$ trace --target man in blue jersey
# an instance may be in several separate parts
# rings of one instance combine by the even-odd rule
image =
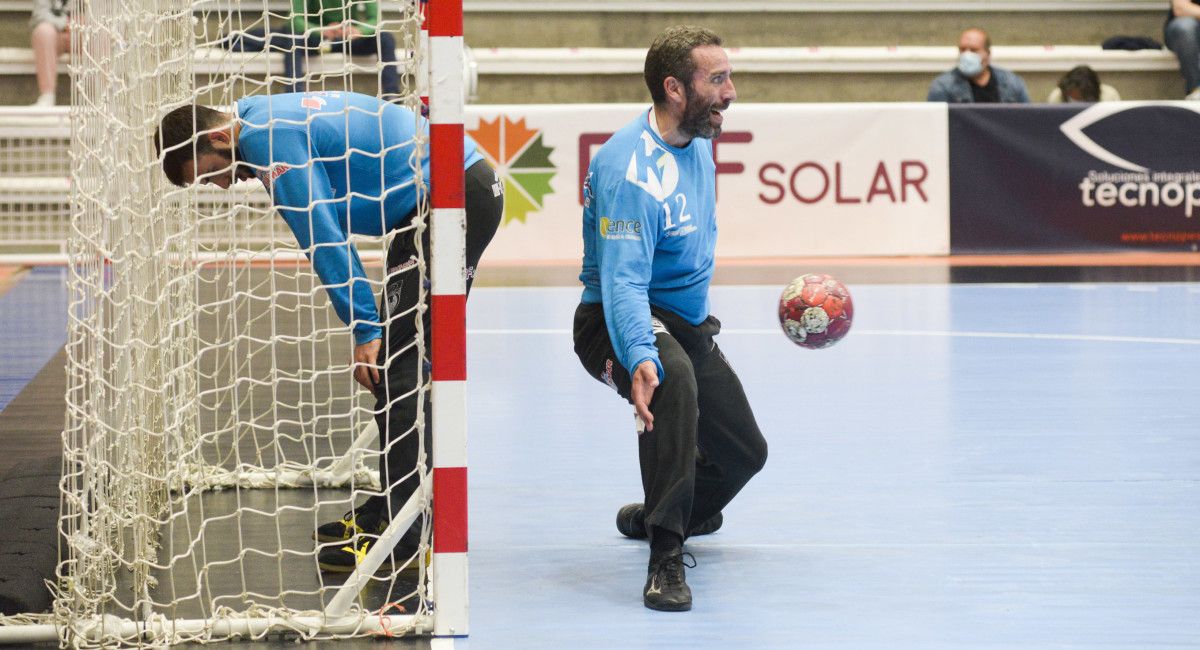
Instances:
[[[237,101],[231,114],[200,105],[180,107],[164,117],[154,141],[168,179],[178,187],[200,182],[228,189],[235,181],[260,178],[280,214],[311,261],[340,319],[354,329],[354,379],[374,393],[382,452],[381,479],[387,489],[345,515],[341,521],[320,525],[314,537],[325,544],[317,557],[322,570],[353,571],[357,561],[418,485],[418,437],[413,433],[422,368],[429,360],[417,358],[415,310],[423,281],[418,271],[416,230],[409,228],[395,234],[386,259],[386,276],[378,307],[350,234],[381,236],[409,224],[429,188],[420,189],[414,178],[414,140],[419,132],[428,134],[428,122],[406,109],[360,93],[315,92],[250,96]],[[496,232],[503,210],[502,185],[472,139],[464,137],[467,287],[483,251]],[[393,557],[403,559],[415,554],[421,539],[419,521],[401,540]],[[429,177],[429,149],[421,156],[422,180]],[[424,311],[425,350],[429,350],[430,311]],[[426,391],[424,435],[428,436],[431,412]],[[429,252],[429,230],[424,230],[422,246]]]
[[[628,537],[650,540],[650,558],[642,597],[646,608],[679,612],[691,608],[692,596],[685,580],[683,542],[688,536],[713,532],[722,525],[721,511],[765,462],[767,449],[739,380],[713,339],[721,325],[709,312],[708,289],[712,273],[717,229],[715,214],[715,171],[711,140],[720,134],[724,111],[736,97],[729,61],[718,36],[705,28],[671,27],[656,38],[647,53],[644,76],[654,103],[601,147],[590,165],[584,189],[582,299],[574,318],[574,349],[589,374],[613,388],[634,406],[639,425],[639,452],[645,503],[626,505],[617,514],[617,528]]]

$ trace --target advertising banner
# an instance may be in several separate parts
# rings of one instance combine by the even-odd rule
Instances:
[[[735,104],[726,112],[724,134],[714,143],[719,233],[717,255],[724,257],[785,257],[819,255],[916,255],[945,254],[950,250],[947,109],[944,104]],[[648,109],[649,103],[616,105],[500,106],[468,106],[465,126],[503,178],[507,195],[504,221],[486,256],[489,261],[544,260],[578,260],[582,254],[581,226],[582,184],[591,155],[616,131]]]
[[[950,107],[951,241],[953,253],[1068,252],[1127,250],[1196,250],[1200,236],[1200,105],[1187,102],[1113,102],[1084,105],[978,106]]]

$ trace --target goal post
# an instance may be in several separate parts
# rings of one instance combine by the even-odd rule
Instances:
[[[430,0],[426,11],[431,68],[429,102],[432,147],[431,174],[435,180],[431,191],[433,264],[432,269],[432,412],[439,429],[433,440],[434,565],[433,596],[439,607],[434,633],[443,636],[465,636],[467,632],[467,495],[465,382],[466,378],[466,281],[464,177],[462,171],[464,127],[463,120],[463,24],[461,0],[446,3]]]
[[[415,321],[414,350],[431,364],[419,373],[416,419],[407,431],[390,431],[384,438],[416,440],[419,462],[412,468],[391,468],[392,480],[416,477],[413,494],[388,495],[404,504],[347,574],[321,571],[316,556],[331,544],[314,541],[317,526],[338,519],[369,496],[387,494],[377,471],[383,462],[375,398],[356,386],[350,362],[356,339],[330,306],[328,289],[308,261],[320,244],[302,248],[272,205],[270,190],[257,181],[239,183],[226,192],[195,186],[176,188],[165,179],[152,139],[165,113],[196,103],[227,111],[240,97],[284,91],[291,82],[281,67],[289,51],[230,48],[230,38],[288,23],[288,14],[266,0],[81,0],[73,23],[66,422],[63,434],[59,567],[52,583],[55,603],[51,613],[0,618],[0,644],[56,639],[71,647],[133,647],[262,638],[269,634],[328,639],[407,634],[463,636],[468,632],[465,301],[466,285],[463,138],[464,77],[461,0],[379,0],[378,49],[385,31],[396,41],[401,94],[389,98],[412,109],[415,136],[408,144],[419,204],[413,219],[383,236],[352,236],[376,298],[392,273],[415,273],[421,287],[416,307],[387,317]],[[383,58],[343,55],[324,47],[306,53],[308,89],[382,94]],[[384,264],[394,236],[416,241],[416,264],[397,271]],[[393,557],[392,550],[413,522],[421,522],[421,544],[411,557]],[[374,2],[347,0],[346,21],[358,25]],[[423,314],[432,311],[431,344],[426,350]],[[427,418],[437,425],[428,450],[422,433]],[[429,228],[430,251],[419,244]]]

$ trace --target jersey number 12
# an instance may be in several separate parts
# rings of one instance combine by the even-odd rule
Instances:
[[[664,230],[668,230],[684,223],[691,219],[691,215],[686,212],[686,196],[682,193],[677,193],[674,198],[679,207],[679,212],[678,223],[672,222],[672,212],[669,202],[663,202],[662,206],[665,213],[665,221]]]

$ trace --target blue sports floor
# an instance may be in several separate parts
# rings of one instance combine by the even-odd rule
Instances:
[[[0,283],[0,382],[0,412],[4,409],[53,356],[60,350],[66,340],[67,310],[66,269],[54,267],[34,268],[21,276],[6,292]],[[0,281],[4,274],[0,268]]]
[[[714,286],[712,310],[726,325],[718,341],[742,379],[771,448],[767,467],[727,509],[722,530],[688,544],[699,565],[687,574],[696,601],[691,613],[653,613],[641,605],[647,548],[618,534],[612,521],[618,506],[641,499],[631,410],[605,386],[587,377],[573,355],[569,327],[578,292],[575,288],[476,288],[470,302],[471,635],[453,648],[637,649],[642,648],[1200,648],[1200,283],[1096,284],[854,284],[855,327],[840,345],[816,352],[797,348],[784,338],[774,318],[777,286]],[[24,308],[14,300],[31,275],[0,298],[0,322],[9,323]],[[0,338],[0,364],[7,370],[29,347]],[[61,345],[61,333],[45,332],[48,343]]]

